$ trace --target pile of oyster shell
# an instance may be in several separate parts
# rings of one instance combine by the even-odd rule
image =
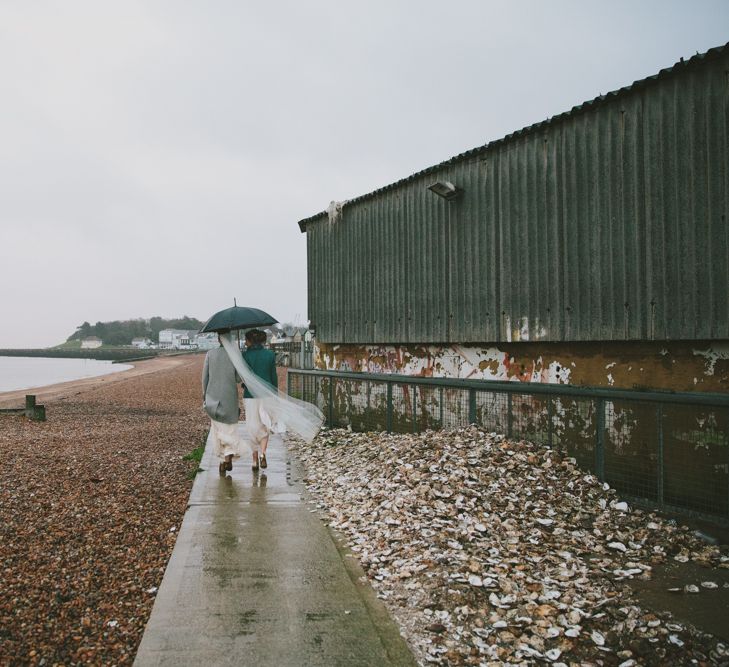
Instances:
[[[711,580],[712,568],[729,568],[729,556],[696,536],[690,529],[628,505],[611,488],[555,450],[472,428],[407,435],[328,430],[309,445],[298,443],[293,447],[307,469],[306,482],[318,510],[325,511],[328,523],[343,536],[399,625],[421,664],[486,665],[508,663],[639,665],[643,664],[729,664],[729,645],[663,613],[652,613],[637,606],[627,581],[633,578],[649,578],[654,567],[668,561],[695,561],[707,567],[706,590],[720,585]]]

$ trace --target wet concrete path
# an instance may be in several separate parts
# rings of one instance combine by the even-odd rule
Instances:
[[[135,660],[136,667],[152,665],[184,665],[329,666],[412,665],[416,664],[397,630],[369,586],[359,580],[361,573],[353,559],[343,556],[323,522],[309,510],[296,461],[289,457],[283,440],[273,437],[269,446],[268,470],[253,474],[249,460],[235,462],[233,472],[220,478],[217,461],[208,446],[190,497],[190,503]]]

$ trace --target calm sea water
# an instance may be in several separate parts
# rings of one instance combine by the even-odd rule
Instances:
[[[0,357],[0,392],[10,391],[44,386],[68,381],[120,372],[133,367],[127,364],[114,364],[110,361],[103,361],[87,359],[75,359],[31,357]]]

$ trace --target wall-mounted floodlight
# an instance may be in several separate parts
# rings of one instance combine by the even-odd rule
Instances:
[[[428,189],[435,193],[437,195],[449,201],[457,198],[464,191],[449,181],[439,181],[428,186]]]

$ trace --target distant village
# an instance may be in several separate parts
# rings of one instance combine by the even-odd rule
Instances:
[[[217,333],[200,333],[196,330],[172,329],[162,329],[159,333],[157,342],[147,337],[137,337],[132,339],[131,347],[138,349],[182,350],[209,350],[219,346]],[[267,337],[267,344],[274,344],[307,341],[312,341],[312,332],[306,327],[285,326],[281,328],[265,329]],[[94,349],[102,347],[104,343],[100,337],[94,336],[89,336],[81,339],[81,349]]]

